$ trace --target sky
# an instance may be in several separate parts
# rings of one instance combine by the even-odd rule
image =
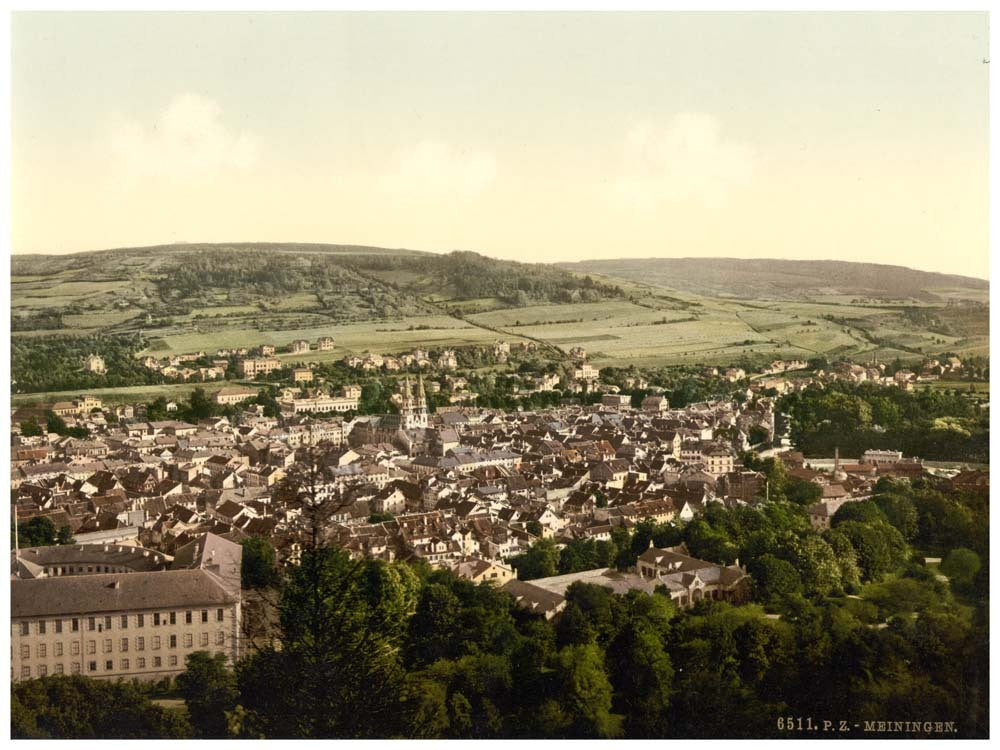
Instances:
[[[21,13],[12,16],[12,116],[11,246],[14,253],[59,253],[179,242],[273,241],[345,243],[435,251],[470,250],[501,258],[551,262],[623,257],[713,257],[831,259],[895,264],[986,278],[988,274],[988,16],[984,13]]]

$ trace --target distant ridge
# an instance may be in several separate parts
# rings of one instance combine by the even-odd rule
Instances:
[[[896,298],[937,299],[934,289],[989,290],[989,281],[960,275],[920,271],[902,266],[844,261],[717,258],[626,258],[555,264],[561,268],[580,273],[595,273],[672,289],[710,296],[765,297],[813,296],[824,293]]]
[[[192,252],[203,250],[237,250],[312,253],[353,254],[428,255],[435,253],[399,248],[387,248],[371,246],[327,243],[285,242],[219,242],[215,243],[193,242],[176,242],[164,244],[84,250],[67,253],[14,253],[12,259],[76,257],[121,253],[126,254]]]

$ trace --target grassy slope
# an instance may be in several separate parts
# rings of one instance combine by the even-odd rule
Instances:
[[[336,256],[369,255],[429,257],[413,251],[338,245],[238,244],[221,246],[187,245],[105,251],[65,256],[14,256],[12,260],[12,314],[39,315],[48,310],[64,311],[63,329],[16,332],[20,336],[143,330],[155,355],[267,343],[283,344],[295,339],[332,335],[337,342],[334,352],[311,353],[309,361],[338,359],[348,353],[401,351],[418,346],[449,346],[492,342],[500,334],[511,341],[526,337],[548,342],[564,351],[583,345],[597,364],[662,365],[680,363],[727,364],[745,355],[761,360],[778,356],[807,358],[815,355],[919,359],[918,348],[933,354],[947,349],[964,354],[988,354],[988,308],[945,308],[946,298],[983,299],[985,282],[901,270],[907,284],[893,283],[872,297],[873,290],[797,289],[783,298],[736,299],[686,289],[683,276],[672,277],[677,286],[666,289],[661,273],[645,273],[639,280],[588,273],[595,281],[619,285],[628,297],[593,303],[549,304],[510,308],[497,298],[454,300],[452,288],[436,287],[432,276],[403,269],[371,270],[346,274],[344,290],[267,295],[242,289],[205,289],[187,313],[170,315],[168,325],[150,328],[146,313],[160,303],[157,282],[185,253],[235,249],[290,254]],[[786,263],[766,280],[770,290],[816,282],[817,264],[793,274]],[[940,285],[938,298],[886,299],[886,294],[915,290],[913,279],[930,279]],[[939,317],[940,327],[934,331],[907,318],[903,308],[919,308]],[[609,266],[624,274],[635,261],[571,264],[572,274]],[[719,262],[702,260],[701,286],[718,285]],[[762,280],[760,263],[737,278],[739,289]],[[831,278],[841,283],[871,270],[867,265],[839,272]],[[378,315],[364,297],[373,289],[387,301]],[[461,308],[466,314],[465,321],[449,316],[446,308]],[[324,293],[336,303],[323,305]]]

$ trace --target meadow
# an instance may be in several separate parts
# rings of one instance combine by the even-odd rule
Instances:
[[[447,259],[426,254],[344,247],[343,253],[374,251],[359,261],[357,255],[339,255],[337,246],[317,255],[310,248],[255,246],[247,249],[183,246],[57,256],[15,256],[12,260],[12,335],[23,340],[96,334],[135,338],[140,332],[147,349],[136,353],[158,356],[270,344],[280,348],[301,337],[313,343],[320,335],[336,340],[333,351],[279,355],[287,362],[325,362],[365,353],[401,354],[416,347],[439,348],[534,340],[566,354],[583,346],[595,365],[728,364],[777,358],[909,361],[953,351],[961,356],[989,354],[988,289],[942,283],[930,293],[908,298],[848,289],[816,288],[777,299],[773,293],[737,297],[731,289],[717,288],[711,294],[659,285],[641,274],[630,279],[586,271],[521,266],[461,253]],[[781,272],[767,277],[768,284],[791,284]],[[523,290],[532,288],[535,298],[524,300]],[[744,288],[757,277],[744,276]]]

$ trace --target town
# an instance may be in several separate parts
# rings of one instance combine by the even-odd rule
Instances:
[[[687,524],[715,505],[729,509],[767,503],[770,478],[757,464],[768,456],[781,462],[789,476],[810,487],[809,523],[822,531],[844,504],[870,499],[878,481],[887,477],[914,480],[937,473],[958,490],[985,491],[988,472],[932,469],[898,451],[871,449],[849,459],[807,460],[789,444],[787,416],[778,413],[779,394],[835,381],[868,382],[906,389],[962,368],[957,358],[885,375],[886,364],[838,363],[823,370],[803,361],[775,361],[755,374],[738,367],[702,369],[702,376],[725,386],[728,395],[675,407],[639,373],[623,383],[648,394],[636,399],[604,380],[577,346],[565,371],[522,373],[513,394],[551,393],[561,399],[542,409],[478,408],[469,377],[459,374],[455,350],[346,358],[344,364],[362,377],[394,373],[386,414],[360,414],[363,386],[349,382],[331,393],[307,362],[289,367],[276,358],[273,345],[252,350],[218,351],[208,367],[203,352],[143,364],[180,377],[214,377],[236,367],[244,378],[275,374],[284,381],[224,387],[214,393],[212,416],[180,420],[176,401],[159,404],[167,418],[150,418],[148,404],[105,405],[94,395],[14,410],[11,486],[18,529],[46,522],[72,540],[70,545],[21,549],[14,553],[14,680],[66,673],[106,678],[160,679],[182,673],[185,655],[209,642],[234,665],[244,652],[241,599],[238,573],[242,540],[263,538],[275,551],[279,566],[295,565],[311,538],[347,551],[351,557],[389,562],[421,560],[475,582],[491,582],[513,596],[520,607],[551,620],[566,607],[566,590],[578,580],[620,592],[666,587],[675,606],[688,608],[704,597],[742,603],[752,596],[746,567],[696,559],[683,547],[651,548],[628,572],[606,566],[534,580],[520,580],[515,561],[545,539],[562,548],[571,543],[606,542],[644,522]],[[91,639],[86,655],[75,640],[65,652],[58,637],[64,621],[74,634],[85,619],[88,630],[134,630],[162,618],[173,626],[181,616],[190,627],[152,637],[149,657],[142,636],[105,637],[101,659]],[[499,341],[478,354],[504,364],[528,349]],[[170,583],[183,571],[198,583],[179,589]],[[305,355],[310,342],[295,341],[290,350]],[[321,505],[326,511],[319,526],[314,511]],[[104,368],[91,356],[86,366]],[[328,337],[315,346],[333,347]]]

